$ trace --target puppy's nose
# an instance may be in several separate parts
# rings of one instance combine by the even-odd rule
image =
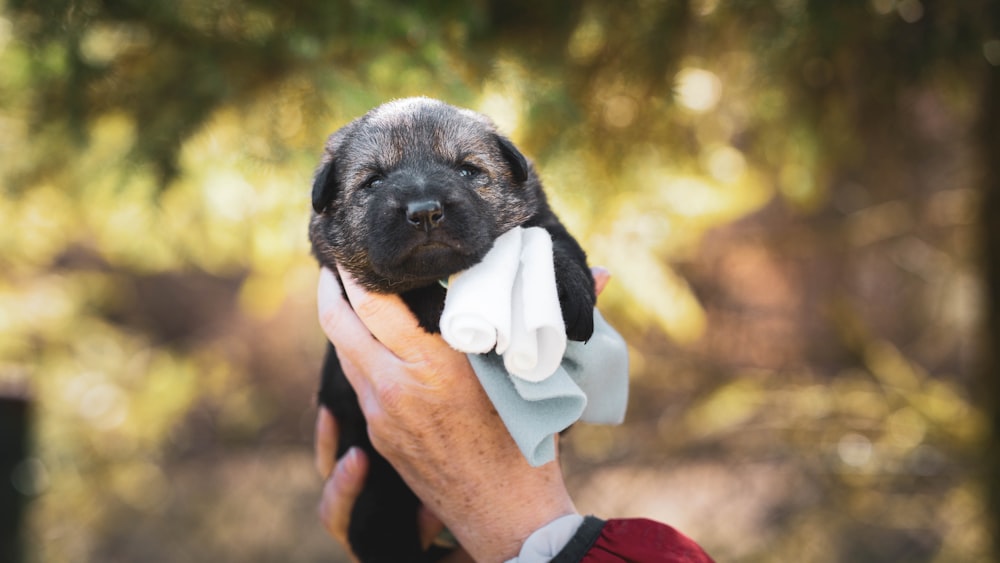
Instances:
[[[406,214],[408,222],[415,227],[428,231],[439,226],[444,219],[444,211],[439,201],[432,199],[409,202],[406,207]]]

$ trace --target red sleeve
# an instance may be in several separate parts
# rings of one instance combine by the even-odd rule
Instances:
[[[580,563],[715,563],[695,542],[669,526],[658,522],[646,519],[614,519],[606,522],[601,532],[583,558]]]

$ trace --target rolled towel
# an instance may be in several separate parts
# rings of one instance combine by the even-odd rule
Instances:
[[[512,287],[519,268],[522,246],[522,228],[514,228],[498,237],[491,249],[480,263],[449,278],[447,295],[440,323],[442,336],[449,345],[462,352],[482,354],[495,349],[501,354],[507,348],[510,340]]]
[[[532,227],[523,230],[520,260],[520,269],[514,281],[511,303],[512,311],[509,349],[501,351],[507,371],[513,375],[530,382],[538,382],[552,375],[558,368],[566,350],[567,339],[556,286],[551,236],[541,227]]]

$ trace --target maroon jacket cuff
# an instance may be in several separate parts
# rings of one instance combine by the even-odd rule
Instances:
[[[614,519],[606,522],[589,515],[566,547],[553,559],[551,563],[714,563],[699,545],[670,526],[648,519]]]

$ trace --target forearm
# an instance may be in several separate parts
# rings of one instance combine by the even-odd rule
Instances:
[[[526,469],[519,473],[510,473],[510,478],[500,472],[491,472],[477,490],[465,487],[438,499],[422,497],[431,509],[435,511],[467,551],[479,562],[505,561],[518,555],[523,543],[534,531],[561,516],[574,513],[575,509],[567,493],[557,464],[553,462],[543,467]]]
[[[443,519],[464,548],[471,554],[476,561],[491,562],[502,562],[517,556],[524,542],[536,529],[561,516],[573,513],[574,509],[568,499],[561,499],[556,496],[548,496],[546,491],[537,497],[545,500],[536,502],[528,499],[506,497],[502,506],[485,500],[481,501],[484,508],[471,510],[461,517]]]

